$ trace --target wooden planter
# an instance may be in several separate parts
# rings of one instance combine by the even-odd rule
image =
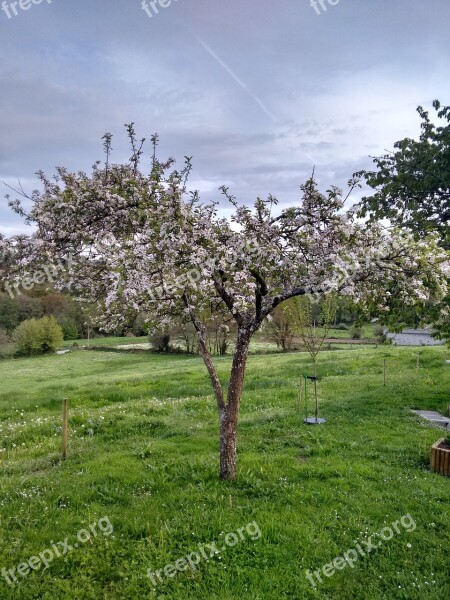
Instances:
[[[450,446],[448,446],[444,438],[442,438],[433,445],[431,449],[431,462],[430,466],[432,471],[439,473],[445,476],[450,476]]]

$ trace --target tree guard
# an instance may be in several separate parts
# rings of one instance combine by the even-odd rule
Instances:
[[[309,424],[315,425],[324,424],[327,419],[319,418],[318,413],[318,405],[317,386],[317,382],[319,378],[316,376],[309,376],[305,374],[303,375],[304,381],[304,386],[305,408],[305,416],[304,423]],[[310,380],[314,385],[315,411],[314,417],[309,417],[308,414],[307,386],[307,381]]]

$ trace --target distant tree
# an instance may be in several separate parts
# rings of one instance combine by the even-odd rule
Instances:
[[[281,348],[285,352],[292,349],[293,340],[295,332],[291,316],[287,311],[283,310],[283,306],[278,306],[268,318],[264,330],[265,335],[267,339],[276,344],[277,348]]]
[[[6,294],[0,294],[0,328],[6,329],[8,333],[12,333],[15,328],[23,321],[32,318],[40,318],[43,314],[43,310],[41,302],[38,298],[33,298],[23,295],[12,298]]]
[[[83,314],[79,303],[73,301],[70,297],[59,294],[52,293],[41,296],[40,299],[43,309],[45,315],[54,316],[62,328],[65,340],[79,339],[83,329]]]
[[[368,216],[372,221],[384,218],[389,219],[395,226],[411,231],[417,238],[423,238],[434,232],[438,234],[441,246],[450,252],[450,106],[441,106],[440,101],[434,100],[433,107],[440,122],[433,123],[428,112],[419,106],[417,110],[422,120],[419,140],[406,138],[395,143],[393,152],[374,159],[376,171],[362,171],[354,175],[364,177],[367,184],[374,189],[375,193],[362,199],[359,212],[360,216]],[[431,306],[424,302],[415,313],[423,319],[433,323],[440,336],[450,341],[450,296],[446,296],[441,303]],[[404,320],[402,302],[391,306],[391,325]]]
[[[230,328],[227,324],[223,323],[216,319],[205,322],[206,338],[210,353],[222,356],[226,355],[228,350],[230,333]]]
[[[421,238],[432,232],[438,232],[442,245],[450,250],[450,106],[443,107],[437,99],[432,105],[443,124],[436,124],[431,121],[429,113],[419,106],[417,110],[422,120],[420,136],[418,140],[406,138],[393,144],[395,151],[373,159],[376,166],[376,171],[362,171],[356,174],[365,178],[367,184],[374,189],[375,193],[362,199],[360,209],[361,216],[368,216],[373,220],[388,218],[395,225],[412,231]]]
[[[19,323],[19,320],[17,303],[6,294],[0,294],[0,328],[4,329],[10,334],[12,333]]]
[[[336,311],[335,316],[334,325],[343,324],[349,325],[354,323],[360,315],[360,311],[351,298],[340,295],[336,297]]]
[[[173,161],[159,162],[154,151],[149,174],[141,171],[140,162],[144,140],[138,142],[132,124],[128,128],[132,149],[131,160],[125,164],[94,165],[92,174],[74,173],[59,167],[56,177],[50,178],[41,173],[42,192],[35,192],[28,221],[36,226],[37,243],[30,239],[28,251],[38,262],[55,256],[72,256],[71,272],[59,274],[58,287],[70,280],[73,292],[85,300],[101,306],[103,328],[118,330],[136,311],[146,314],[150,325],[165,330],[181,317],[189,318],[197,332],[199,347],[215,393],[220,427],[219,471],[221,479],[235,479],[237,472],[237,427],[250,341],[272,310],[290,298],[312,294],[323,296],[334,290],[365,304],[369,302],[384,306],[386,289],[394,286],[412,303],[422,296],[444,293],[445,283],[441,269],[442,255],[431,238],[417,243],[411,237],[386,230],[378,224],[368,225],[357,220],[353,211],[343,211],[345,200],[340,190],[333,186],[323,195],[312,178],[301,189],[302,197],[295,205],[275,213],[276,198],[257,199],[253,208],[239,204],[226,188],[221,189],[233,208],[232,223],[220,215],[217,204],[201,203],[198,194],[187,190],[187,181],[191,168],[190,158],[182,171],[172,170]],[[212,302],[235,321],[236,336],[228,387],[223,385],[208,347],[203,316]],[[24,212],[16,202],[15,209]]]
[[[24,320],[32,318],[39,318],[43,316],[43,308],[41,302],[39,298],[30,297],[23,295],[19,295],[14,301],[16,302],[19,322],[21,322]]]
[[[0,330],[0,347],[6,346],[7,345],[11,343],[11,341],[10,337],[6,331],[7,330],[1,329]]]
[[[53,293],[41,296],[40,300],[44,310],[44,314],[48,316],[55,316],[58,320],[66,316],[69,310],[70,299],[64,295]]]
[[[192,323],[189,322],[184,324],[177,328],[175,333],[178,337],[182,339],[185,349],[188,354],[194,354],[198,353],[198,340],[197,333]]]
[[[170,344],[171,336],[170,332],[166,331],[167,332],[161,331],[155,331],[149,335],[149,340],[152,346],[153,350],[159,352],[166,353],[170,352]]]
[[[11,358],[14,354],[14,345],[9,335],[6,330],[0,328],[0,358]]]

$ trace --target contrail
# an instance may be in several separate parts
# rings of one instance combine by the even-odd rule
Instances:
[[[259,106],[268,117],[276,124],[277,120],[271,112],[267,108],[264,104],[258,97],[254,95],[247,85],[242,81],[222,59],[202,40],[197,36],[196,37],[197,41],[201,44],[204,49],[223,67],[232,78]]]

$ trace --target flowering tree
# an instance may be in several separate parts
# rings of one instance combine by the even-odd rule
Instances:
[[[443,259],[434,239],[414,243],[409,235],[385,231],[379,224],[366,225],[356,221],[353,212],[342,212],[344,200],[340,191],[333,187],[324,194],[319,193],[313,178],[301,187],[302,197],[297,205],[275,213],[276,201],[271,195],[267,200],[256,199],[253,209],[239,204],[226,187],[221,190],[235,209],[231,221],[221,218],[217,204],[202,204],[197,193],[187,191],[187,180],[192,166],[188,157],[182,170],[173,170],[173,161],[160,162],[156,157],[157,136],[152,137],[154,151],[148,175],[141,170],[142,147],[131,124],[128,129],[133,151],[130,162],[118,165],[109,164],[111,137],[105,136],[106,164],[95,163],[92,174],[74,173],[59,167],[53,181],[40,172],[43,191],[33,193],[33,206],[26,218],[37,226],[36,243],[30,245],[26,260],[50,260],[57,256],[71,255],[70,274],[60,277],[60,286],[68,285],[73,293],[88,302],[102,305],[102,327],[116,331],[135,313],[145,313],[148,323],[161,328],[168,327],[181,316],[195,327],[202,356],[214,390],[220,421],[220,478],[233,480],[236,476],[237,425],[250,340],[266,318],[276,307],[289,298],[310,294],[321,296],[333,290],[352,297],[363,304],[369,300],[383,306],[386,295],[394,293],[408,302],[443,293],[446,284],[439,265]],[[236,324],[236,337],[229,381],[226,389],[220,380],[206,342],[203,315],[213,313]],[[20,202],[15,201],[14,208],[23,212]]]

